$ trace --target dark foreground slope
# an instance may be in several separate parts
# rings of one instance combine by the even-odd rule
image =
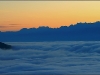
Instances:
[[[4,43],[0,42],[0,49],[11,49],[13,47],[10,45],[8,45]]]
[[[78,23],[75,25],[70,25],[69,27],[67,26],[62,26],[59,28],[53,28],[45,27],[33,28],[29,28],[31,29],[24,28],[19,31],[15,32],[0,32],[0,41],[11,42],[21,42],[19,41],[25,42],[40,41],[100,41],[100,22],[98,21],[99,22],[91,23]]]

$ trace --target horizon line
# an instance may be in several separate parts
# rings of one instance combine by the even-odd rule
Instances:
[[[75,24],[71,24],[68,26],[66,25],[62,25],[58,27],[54,27],[46,26],[40,26],[36,28],[37,27],[33,27],[29,28],[24,27],[19,30],[15,31],[0,31],[1,32],[15,32],[19,31],[23,29],[28,29],[35,28],[36,29],[44,27],[45,28],[46,27],[50,28],[55,29],[62,27],[67,27],[74,26],[78,24],[85,24],[83,23],[89,24],[94,23],[92,24],[99,22],[100,24],[100,21],[96,21],[94,22],[78,22]]]

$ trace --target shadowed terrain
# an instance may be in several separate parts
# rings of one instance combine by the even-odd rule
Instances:
[[[0,48],[3,49],[11,49],[13,47],[10,45],[8,45],[4,43],[0,42]]]
[[[24,28],[18,31],[14,32],[15,31],[0,32],[0,41],[2,40],[4,42],[32,42],[37,41],[35,42],[40,41],[100,41],[100,23],[98,20],[97,22],[91,23],[78,23],[74,25],[66,26],[62,26],[58,28],[52,28],[43,26],[38,28],[31,28],[27,29],[29,28]]]

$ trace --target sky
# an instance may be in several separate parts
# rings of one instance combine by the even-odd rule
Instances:
[[[48,26],[52,28],[57,28],[61,26],[68,26],[72,24],[76,24],[78,22],[91,22],[100,21],[100,1],[0,1],[0,31],[16,31],[21,29],[22,28],[31,28],[35,27],[36,28],[40,26]]]

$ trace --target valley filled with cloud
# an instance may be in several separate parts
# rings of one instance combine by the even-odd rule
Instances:
[[[7,42],[5,43],[9,44],[13,46],[13,49],[9,50],[4,50],[0,49],[0,74],[100,74],[99,67],[100,69],[100,42],[98,41],[64,41],[66,42],[61,41],[57,41],[55,42],[25,42],[27,43],[21,42]]]

